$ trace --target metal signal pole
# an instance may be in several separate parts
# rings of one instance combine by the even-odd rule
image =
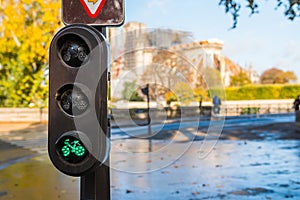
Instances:
[[[89,174],[85,176],[81,176],[80,189],[80,199],[83,200],[109,200],[111,199],[110,188],[110,157],[109,155],[105,163],[98,167],[92,172]],[[106,37],[106,27],[97,26],[93,26],[105,37]],[[107,136],[110,140],[110,127],[107,127]],[[110,81],[109,79],[108,77],[108,81]]]

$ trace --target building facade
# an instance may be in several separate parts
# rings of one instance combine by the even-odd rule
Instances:
[[[220,75],[220,80],[225,87],[230,85],[231,76],[236,75],[242,71],[247,73],[252,82],[256,82],[258,78],[258,74],[251,69],[245,69],[232,61],[221,53],[224,46],[224,42],[218,39],[213,39],[198,41],[194,41],[190,32],[167,29],[148,29],[145,24],[137,22],[129,22],[123,26],[121,30],[117,29],[110,29],[109,40],[111,48],[111,57],[112,87],[112,96],[116,98],[121,98],[124,83],[135,81],[138,88],[146,84],[147,80],[143,79],[145,73],[151,76],[158,76],[167,78],[171,73],[183,74],[184,78],[194,88],[201,85],[201,78],[205,75],[204,70],[208,68],[216,70]],[[155,75],[153,70],[154,68],[160,72]],[[162,85],[167,83],[161,80]],[[159,81],[158,77],[155,82]],[[161,68],[168,68],[164,70]]]

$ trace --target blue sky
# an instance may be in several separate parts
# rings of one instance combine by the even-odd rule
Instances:
[[[250,12],[247,8],[242,7],[237,28],[231,29],[233,22],[230,14],[226,14],[223,7],[218,6],[219,0],[126,0],[125,22],[136,21],[142,22],[146,24],[148,28],[169,28],[189,31],[193,33],[195,40],[202,40],[216,38],[224,41],[224,45],[223,54],[242,66],[251,64],[256,71],[260,73],[269,68],[276,67],[281,69],[294,71],[300,81],[300,73],[298,73],[300,66],[300,19],[296,19],[292,22],[285,17],[283,8],[275,10],[277,0],[259,1],[260,5],[259,9],[260,13],[250,16]],[[240,0],[240,2],[245,2],[245,0]]]

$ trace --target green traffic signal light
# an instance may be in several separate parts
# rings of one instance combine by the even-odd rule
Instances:
[[[60,139],[59,140],[56,146],[57,146],[57,152],[60,157],[64,160],[70,163],[74,164],[81,163],[87,157],[88,153],[87,149],[86,148],[79,139],[76,138],[72,136],[65,136]]]
[[[61,151],[63,156],[66,157],[70,155],[70,153],[74,153],[75,155],[79,157],[84,156],[86,150],[82,145],[81,147],[80,142],[79,140],[75,140],[73,141],[73,145],[70,144],[70,140],[68,137],[66,140],[65,138],[64,144],[66,144],[62,147]]]

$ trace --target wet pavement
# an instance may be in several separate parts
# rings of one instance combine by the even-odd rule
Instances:
[[[219,141],[208,157],[201,159],[199,155],[199,142],[195,142],[181,158],[169,166],[148,174],[130,174],[119,172],[113,172],[113,195],[114,199],[141,199],[284,199],[289,198],[300,199],[300,176],[299,172],[300,154],[300,141],[289,140],[287,141]],[[142,162],[149,164],[157,162],[150,159]],[[131,191],[128,195],[125,191]]]
[[[79,199],[78,188],[78,179],[66,176],[62,174],[55,170],[49,160],[47,155],[33,157],[11,165],[4,169],[0,170],[0,199],[7,200],[5,199],[14,200],[22,200],[26,199],[37,200],[47,200],[64,199],[68,200],[75,199]]]
[[[289,122],[282,124],[264,126],[260,124],[256,128],[253,120],[252,127],[248,126],[236,128],[232,127],[225,128],[220,139],[211,150],[203,148],[203,141],[201,137],[205,128],[199,132],[195,129],[185,128],[184,132],[168,131],[158,134],[153,140],[141,139],[123,139],[113,141],[111,156],[111,191],[112,199],[134,200],[139,199],[181,199],[185,200],[208,199],[300,199],[300,143],[297,126],[293,123]],[[0,132],[0,200],[43,199],[62,199],[66,200],[79,199],[79,179],[63,175],[54,168],[44,150],[44,142],[41,138],[46,137],[46,125],[27,127],[21,131]],[[22,148],[23,143],[17,143],[21,133],[30,136],[32,147]],[[208,155],[202,152],[209,151]],[[196,139],[191,143],[191,138]]]

